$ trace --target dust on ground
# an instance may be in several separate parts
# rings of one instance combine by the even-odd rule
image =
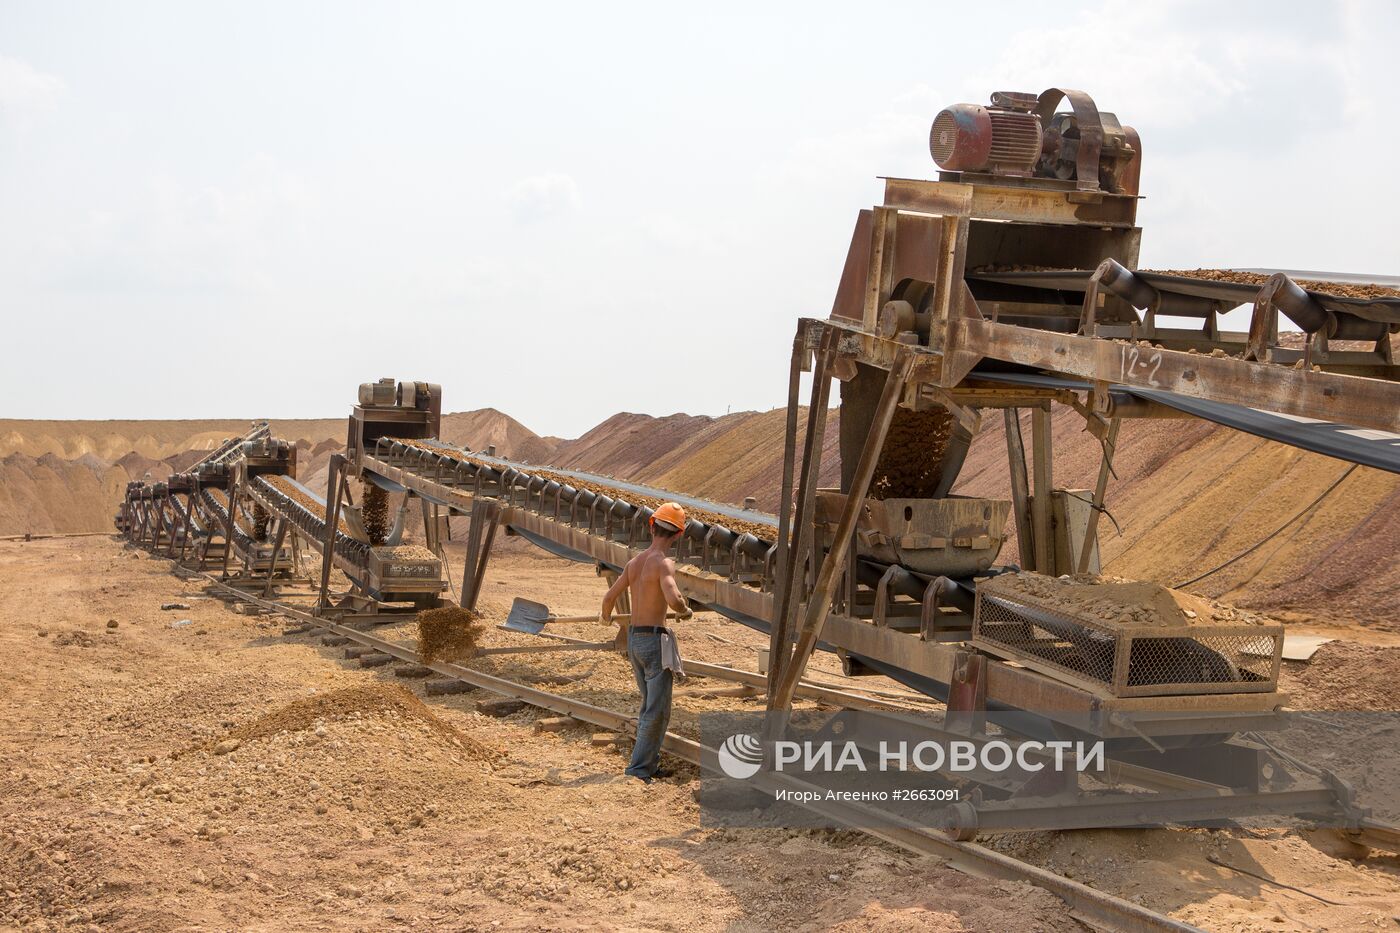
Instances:
[[[473,694],[418,701],[403,694],[422,690],[384,668],[364,669],[316,636],[286,637],[276,617],[236,614],[197,583],[172,576],[169,563],[107,538],[0,543],[0,642],[11,657],[25,657],[0,684],[0,710],[9,724],[0,745],[0,929],[165,930],[196,928],[533,930],[537,929],[760,930],[1079,930],[1057,898],[1024,884],[982,881],[851,834],[706,828],[687,775],[646,786],[623,776],[619,751],[592,745],[587,729],[535,733],[536,709],[499,720],[477,713]],[[501,622],[515,593],[552,599],[564,610],[590,609],[603,587],[590,571],[523,557],[507,547],[494,563],[482,609],[491,622]],[[611,686],[623,659],[597,653],[598,692],[628,709],[636,697]],[[172,600],[192,606],[175,614],[158,608]],[[587,666],[572,674],[588,690]],[[738,650],[695,633],[699,643]]]

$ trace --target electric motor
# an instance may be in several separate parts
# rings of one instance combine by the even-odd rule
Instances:
[[[949,171],[987,172],[1006,175],[1029,175],[1041,153],[1041,122],[1035,113],[964,103],[950,106],[937,115],[930,132],[930,150],[934,160],[942,168]]]

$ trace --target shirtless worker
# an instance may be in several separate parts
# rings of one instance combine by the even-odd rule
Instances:
[[[665,626],[667,608],[675,610],[678,618],[688,618],[691,614],[687,600],[681,595],[675,579],[674,562],[666,555],[686,527],[687,518],[679,503],[669,502],[659,507],[650,520],[652,540],[648,548],[630,560],[607,592],[602,602],[601,619],[611,623],[615,604],[625,590],[630,593],[631,612],[627,637],[628,653],[641,696],[641,705],[633,754],[625,773],[646,783],[666,774],[659,766],[660,751],[671,713],[673,673],[663,662],[663,640],[674,637]]]

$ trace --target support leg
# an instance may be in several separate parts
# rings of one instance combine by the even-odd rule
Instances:
[[[341,500],[346,479],[345,474],[345,457],[337,453],[330,460],[328,476],[328,493],[326,501],[325,527],[326,533],[323,549],[321,575],[318,600],[316,606],[317,615],[329,606],[328,588],[334,550],[335,538],[338,528]]]
[[[238,480],[236,475],[231,479],[227,494],[227,510],[225,524],[225,545],[220,579],[227,580],[229,575],[228,570],[233,548],[234,532],[236,524],[236,498],[238,487]]]
[[[1097,542],[1097,528],[1105,497],[1107,484],[1112,468],[1112,461],[1116,451],[1116,445],[1121,419],[1116,417],[1111,419],[1104,442],[1104,448],[1092,502],[1092,509],[1089,515],[1076,569],[1077,573],[1083,574],[1088,572],[1093,550]]]
[[[461,607],[470,610],[475,610],[483,581],[490,550],[500,517],[500,504],[493,500],[480,499],[474,503],[468,539],[468,549],[464,565],[464,575],[461,596]]]
[[[285,539],[287,528],[287,522],[285,518],[278,517],[278,527],[263,593],[264,599],[271,595],[273,581],[276,574],[278,558]]]
[[[811,403],[809,407],[796,509],[789,526],[789,536],[780,535],[774,606],[776,610],[770,635],[768,683],[770,701],[776,684],[786,668],[798,607],[801,601],[801,585],[797,582],[802,575],[808,534],[815,505],[815,491],[819,474],[830,387],[829,365],[831,334],[829,330],[823,336],[813,375]],[[794,403],[794,445],[795,449],[795,407]]]
[[[889,427],[914,363],[914,355],[902,351],[891,367],[864,446],[836,528],[831,550],[823,562],[817,585],[809,597],[793,657],[784,670],[775,695],[769,699],[769,710],[787,711],[790,707],[795,690],[818,638],[829,609],[836,580],[843,566]]]
[[[1052,460],[1051,417],[1048,409],[1038,408],[1032,411],[1032,436],[1034,477],[1034,495],[1031,511],[1034,538],[1035,570],[1043,574],[1054,574],[1055,567],[1050,528],[1051,496],[1053,485]]]
[[[1008,451],[1009,473],[1020,564],[1023,570],[1036,570],[1034,537],[1029,516],[1029,491],[1024,446],[1020,430],[1020,410],[1015,408],[1004,409],[1004,426]]]

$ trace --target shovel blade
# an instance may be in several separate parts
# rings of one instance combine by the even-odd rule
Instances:
[[[538,602],[516,597],[506,620],[503,625],[504,628],[528,634],[538,634],[542,632],[550,617],[548,606]]]

